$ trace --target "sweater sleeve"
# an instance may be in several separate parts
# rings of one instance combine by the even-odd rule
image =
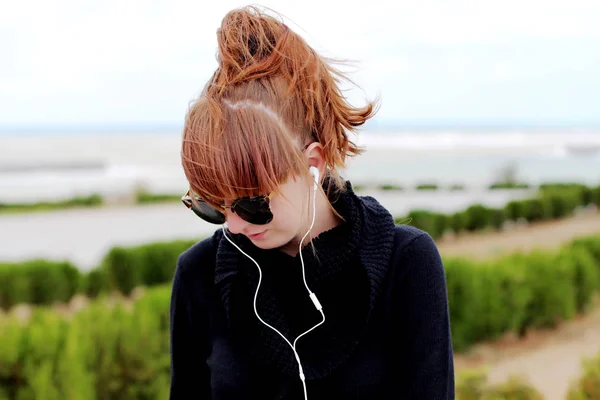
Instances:
[[[398,398],[409,399],[426,399],[447,400],[455,398],[454,365],[446,282],[443,264],[438,250],[432,238],[427,233],[422,233],[406,245],[396,260],[392,304],[392,321],[399,326],[394,335],[396,353],[394,357],[400,367],[397,371],[402,393],[398,393]]]
[[[197,303],[192,307],[193,294],[190,285],[190,281],[186,274],[185,252],[178,261],[173,281],[170,308],[170,339],[171,379],[169,400],[198,399],[211,399],[210,376],[206,362],[208,345],[206,330],[206,325],[200,324],[195,320],[200,316],[202,311]]]

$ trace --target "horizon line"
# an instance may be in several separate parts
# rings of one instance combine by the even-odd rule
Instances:
[[[395,120],[368,120],[360,129],[378,130],[383,129],[456,129],[467,128],[471,129],[484,128],[591,128],[600,127],[600,120],[594,121],[543,121],[521,120],[441,120],[435,121],[415,120],[409,121]],[[170,131],[183,129],[183,124],[166,123],[162,124],[129,123],[121,124],[82,124],[54,125],[50,124],[36,125],[0,125],[0,132],[4,133],[17,132],[37,132],[80,131],[84,132],[99,131],[105,132],[110,131]]]

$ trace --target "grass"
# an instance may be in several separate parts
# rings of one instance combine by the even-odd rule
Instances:
[[[86,197],[76,197],[71,199],[52,202],[20,203],[0,203],[0,214],[20,213],[31,212],[40,212],[78,208],[100,207],[104,204],[104,200],[100,195],[94,194]]]
[[[489,188],[490,190],[501,189],[526,189],[530,188],[530,185],[526,183],[512,182],[498,182],[490,185]]]
[[[135,198],[135,204],[151,204],[160,203],[181,201],[181,195],[165,194],[157,194],[145,192],[137,192]]]

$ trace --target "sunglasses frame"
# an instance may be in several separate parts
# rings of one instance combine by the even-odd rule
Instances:
[[[261,199],[268,202],[273,198],[273,192],[268,195],[257,196],[249,197],[242,197],[237,199],[233,201],[231,205],[219,205],[222,210],[230,209],[237,214],[235,210],[236,206],[240,201],[244,200],[248,200]],[[188,189],[186,193],[181,198],[181,200],[186,207],[194,212],[193,201],[201,202],[207,205],[207,203],[198,196],[191,197],[191,189]],[[252,222],[246,220],[240,216],[245,221],[250,223]],[[223,219],[226,219],[223,212]],[[201,219],[202,217],[195,212]],[[270,209],[270,203],[269,204],[269,211]],[[271,222],[269,220],[267,223]]]
[[[193,206],[193,202],[194,198],[197,202],[207,203],[197,196],[191,197],[191,189],[188,189],[185,195],[181,196],[181,200],[187,208],[193,211],[198,217],[203,218],[194,211]],[[233,201],[231,205],[228,206],[224,205],[219,206],[224,210],[230,208],[234,212],[237,203],[241,200],[250,200],[258,198],[266,199],[269,203],[273,196],[273,192],[268,195],[264,196],[245,197],[239,198]],[[303,152],[313,143],[319,140],[315,140],[310,142],[303,146],[302,151]],[[270,209],[270,202],[269,204],[269,211]],[[243,219],[247,222],[251,223],[250,222]],[[271,222],[269,220],[267,223]]]

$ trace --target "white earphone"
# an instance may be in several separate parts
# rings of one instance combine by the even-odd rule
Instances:
[[[309,169],[310,174],[314,177],[313,193],[312,200],[312,221],[310,227],[300,242],[299,247],[299,252],[302,268],[302,272],[304,284],[315,307],[322,314],[322,320],[317,324],[305,332],[301,334],[295,339],[293,344],[280,332],[275,328],[263,320],[258,313],[256,305],[256,301],[261,283],[262,279],[262,272],[258,263],[251,257],[236,245],[227,235],[225,230],[226,222],[222,227],[224,236],[228,241],[257,266],[259,273],[259,278],[253,302],[255,315],[263,324],[274,331],[281,336],[286,343],[290,346],[294,354],[299,367],[299,373],[303,386],[305,400],[308,400],[305,378],[300,358],[296,350],[296,344],[299,338],[305,335],[325,322],[325,316],[321,305],[317,297],[308,287],[306,282],[304,262],[302,254],[302,244],[314,226],[316,210],[316,194],[319,183],[320,171],[312,165]]]
[[[314,178],[315,184],[318,184],[320,175],[319,171],[316,167],[312,166],[309,169],[310,173]]]

